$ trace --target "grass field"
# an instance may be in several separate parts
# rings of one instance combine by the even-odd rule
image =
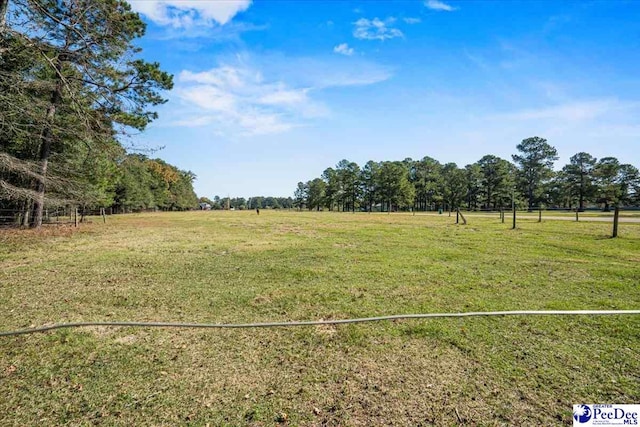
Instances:
[[[309,425],[326,426],[421,425],[570,425],[573,403],[640,403],[640,316],[612,317],[512,317],[398,321],[369,324],[282,329],[198,330],[111,328],[84,328],[0,339],[0,425]],[[457,226],[449,216],[317,213],[262,211],[259,217],[253,212],[205,212],[146,214],[109,217],[106,226],[96,220],[75,232],[68,228],[48,228],[41,232],[0,230],[0,331],[57,322],[102,320],[220,322],[331,319],[405,313],[537,309],[640,309],[640,224],[621,224],[619,239],[610,239],[611,224],[561,221],[520,221],[517,231],[493,218],[473,217],[468,226]]]

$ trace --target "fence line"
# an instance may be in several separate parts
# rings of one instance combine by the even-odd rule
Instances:
[[[147,209],[133,210],[128,212],[115,210],[111,207],[95,209],[79,209],[75,207],[63,207],[65,208],[45,209],[43,217],[43,225],[62,225],[73,224],[77,227],[79,223],[85,222],[87,217],[101,217],[104,224],[108,215],[149,212],[165,212],[158,209]],[[513,216],[513,221],[511,229],[517,229],[517,213],[524,213],[533,214],[522,217],[528,219],[536,219],[539,223],[543,221],[543,213],[575,213],[575,222],[580,221],[580,212],[587,212],[587,210],[581,211],[577,209],[553,208],[543,208],[538,206],[530,208],[512,208]],[[612,238],[618,237],[618,225],[620,221],[620,211],[639,211],[635,208],[623,208],[615,207],[612,211],[589,209],[588,212],[609,215],[587,216],[592,221],[606,221],[611,217],[613,224]],[[0,209],[0,226],[23,226],[27,222],[24,217],[25,213],[23,210],[11,209]],[[456,225],[461,219],[465,226],[467,221],[462,212],[484,214],[498,214],[500,221],[504,224],[507,210],[503,209],[496,210],[482,209],[471,210],[459,208],[449,212],[450,217],[452,212],[456,212]],[[444,214],[442,210],[437,211],[420,211],[424,214],[435,213]],[[408,211],[404,213],[410,213],[415,216],[416,211]],[[632,219],[626,222],[640,222]],[[25,214],[30,215],[29,210]]]
[[[61,225],[68,224],[76,224],[76,221],[80,219],[79,215],[76,210],[67,208],[56,208],[54,209],[45,209],[43,213],[43,224],[57,224]],[[0,224],[8,225],[13,224],[19,226],[23,224],[25,212],[24,210],[10,209],[0,209]],[[31,211],[26,211],[26,215],[31,215]]]
[[[133,213],[154,212],[162,212],[161,210],[155,209],[144,209],[128,211],[128,212],[116,210],[111,207],[107,208],[87,209],[78,208],[74,207],[62,207],[45,209],[43,213],[43,224],[63,225],[68,224],[75,224],[85,222],[85,217],[101,217],[103,222],[106,222],[106,216],[111,215],[117,215]],[[25,210],[17,209],[0,209],[0,225],[12,225],[21,226],[24,221]],[[26,214],[31,216],[31,211],[27,211]]]

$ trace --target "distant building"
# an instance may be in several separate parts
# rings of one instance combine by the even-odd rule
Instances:
[[[206,203],[199,203],[199,206],[201,210],[211,210],[212,206],[210,204]]]

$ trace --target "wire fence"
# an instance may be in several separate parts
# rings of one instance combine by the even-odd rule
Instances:
[[[105,209],[88,209],[84,210],[71,207],[61,207],[59,208],[44,209],[42,221],[44,225],[67,225],[72,224],[77,226],[80,223],[85,221],[88,216],[106,216]],[[28,225],[32,215],[30,211],[11,209],[0,209],[0,224],[7,226],[23,226]]]
[[[0,209],[0,223],[6,225],[14,225],[19,226],[28,223],[30,214],[28,211],[12,209]],[[74,212],[72,209],[62,208],[56,208],[54,209],[46,209],[43,213],[43,223],[63,223],[67,224],[73,222],[73,216]]]
[[[49,208],[43,211],[43,217],[42,221],[43,225],[72,225],[77,226],[83,223],[96,221],[96,216],[98,221],[106,222],[108,216],[134,213],[153,212],[162,211],[158,209],[130,209],[109,207],[107,208],[80,208],[73,206]],[[10,209],[0,209],[0,226],[9,227],[15,227],[28,226],[33,216],[32,212],[28,210]]]

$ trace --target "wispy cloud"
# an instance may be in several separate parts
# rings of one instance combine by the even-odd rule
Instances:
[[[486,71],[490,69],[490,65],[486,58],[485,58],[480,54],[473,53],[465,48],[463,51],[464,55],[469,61],[482,70]]]
[[[266,75],[278,76],[279,80],[286,81],[291,87],[308,87],[317,90],[329,88],[370,85],[390,79],[393,72],[392,68],[361,58],[348,58],[334,55],[326,57],[291,57],[283,55],[268,55],[252,58],[256,68],[263,70]]]
[[[343,54],[341,55],[349,56],[353,55],[354,51],[354,49],[349,47],[347,43],[343,43],[334,47],[333,51],[336,53]]]
[[[543,33],[549,33],[557,30],[561,28],[572,21],[572,17],[567,14],[562,14],[560,15],[554,15],[549,18],[543,28]]]
[[[396,18],[390,17],[383,21],[377,18],[371,20],[364,18],[357,20],[354,24],[354,29],[353,34],[355,38],[366,40],[382,40],[391,39],[399,37],[403,37],[403,33],[398,29],[391,26],[396,22]]]
[[[441,1],[437,0],[429,0],[425,2],[425,6],[430,9],[432,10],[441,11],[445,11],[449,12],[457,10],[458,9]]]
[[[391,74],[376,71],[376,66],[370,71],[367,66],[355,64],[349,68],[341,63],[329,62],[320,63],[316,60],[290,59],[283,60],[289,70],[296,69],[294,74],[305,75],[307,79],[294,79],[288,74],[279,72],[273,65],[274,59],[262,61],[269,66],[261,66],[259,61],[241,55],[210,70],[198,72],[184,70],[178,74],[174,92],[179,99],[179,112],[171,125],[189,127],[210,126],[216,134],[259,135],[285,132],[297,127],[309,125],[311,120],[329,116],[330,112],[327,106],[313,98],[313,94],[330,87],[372,84],[387,79]],[[323,70],[322,75],[304,71],[313,69]]]
[[[244,33],[254,31],[263,31],[268,29],[269,25],[257,25],[252,23],[231,21],[224,25],[217,25],[209,26],[203,25],[188,27],[175,27],[169,26],[156,30],[152,29],[146,37],[159,40],[178,40],[185,43],[189,40],[200,39],[207,42],[214,42],[219,43],[240,41],[240,36]],[[198,49],[207,45],[197,45]]]
[[[407,17],[402,19],[404,20],[404,22],[411,25],[413,24],[417,24],[421,22],[421,18]]]
[[[215,24],[224,25],[228,23],[237,14],[247,9],[251,4],[252,0],[220,0],[212,1],[190,0],[128,0],[131,5],[133,10],[143,15],[158,25],[169,26],[176,28],[188,28],[200,26],[211,26]]]
[[[177,120],[173,125],[190,126],[202,126],[214,124],[218,131],[236,131],[244,135],[256,135],[281,132],[289,130],[297,125],[296,120],[297,112],[303,116],[314,116],[322,113],[323,107],[310,100],[307,95],[309,88],[290,88],[283,81],[265,79],[260,71],[243,64],[232,65],[224,64],[216,68],[201,72],[193,72],[185,69],[178,75],[176,93],[183,103],[187,106],[190,118]]]
[[[502,115],[502,117],[515,120],[555,120],[561,122],[574,122],[589,121],[613,112],[638,107],[638,103],[621,102],[614,99],[598,99],[594,100],[577,101],[534,109],[528,109]]]

